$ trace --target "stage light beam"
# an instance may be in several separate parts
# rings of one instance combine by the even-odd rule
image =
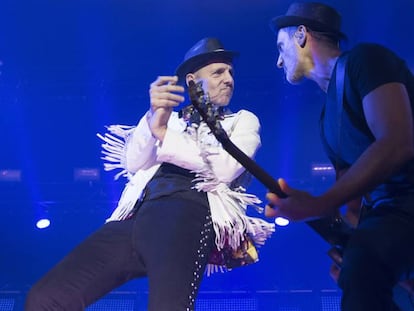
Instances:
[[[46,218],[42,218],[37,221],[36,226],[39,229],[44,229],[50,226],[51,222],[50,223],[50,219]]]
[[[287,226],[289,224],[289,220],[285,218],[281,217],[276,217],[275,220],[275,224],[279,226]]]

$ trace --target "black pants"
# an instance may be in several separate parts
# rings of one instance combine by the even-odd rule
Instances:
[[[392,311],[392,300],[393,288],[408,272],[414,268],[414,198],[410,197],[396,205],[381,205],[368,212],[351,238],[344,252],[343,264],[339,280],[339,285],[343,290],[342,305],[342,311]]]
[[[148,310],[157,311],[181,311],[194,309],[194,302],[214,240],[211,219],[206,197],[202,200],[195,200],[185,192],[143,202],[138,211],[131,219],[107,223],[79,245],[32,287],[26,300],[25,311],[55,311],[60,310],[75,311],[82,310],[117,287],[132,279],[147,276],[149,283],[149,293]]]

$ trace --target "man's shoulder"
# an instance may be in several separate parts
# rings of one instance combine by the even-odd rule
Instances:
[[[356,44],[353,48],[348,51],[348,55],[349,54],[351,59],[361,59],[368,58],[366,59],[378,58],[387,57],[385,58],[393,57],[397,57],[397,55],[389,48],[383,45],[376,43],[365,42],[361,42],[361,43]]]
[[[233,113],[229,114],[229,117],[236,117],[251,118],[256,119],[258,118],[255,113],[254,113],[251,111],[245,109],[241,109],[236,112],[231,112]]]
[[[392,50],[382,45],[374,43],[359,43],[350,50],[349,53],[346,70],[348,79],[353,86],[352,89],[357,90],[358,96],[362,98],[370,92],[379,86],[391,82],[402,81],[404,78],[404,73],[406,69],[405,62]]]
[[[248,110],[244,109],[241,109],[236,112],[233,112],[227,115],[226,114],[225,120],[232,120],[232,122],[240,122],[254,124],[260,124],[259,119],[256,114]]]

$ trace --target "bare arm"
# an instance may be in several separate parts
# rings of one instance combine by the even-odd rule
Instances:
[[[282,189],[289,197],[283,200],[270,192],[267,196],[270,204],[277,208],[266,207],[266,215],[272,217],[283,216],[293,220],[302,220],[332,214],[337,209],[347,203],[362,196],[396,172],[410,159],[414,156],[413,126],[411,106],[407,91],[404,85],[397,83],[388,83],[377,88],[365,96],[363,100],[364,113],[369,127],[374,136],[375,140],[360,157],[327,192],[320,196],[315,197],[306,192],[290,188],[284,180],[279,181]]]
[[[399,170],[406,162],[414,156],[413,122],[410,101],[405,86],[398,83],[390,83],[381,86],[369,93],[363,100],[363,106],[366,119],[369,127],[375,138],[375,141],[347,171],[335,184],[331,189],[324,194],[321,198],[329,208],[338,207],[353,199],[357,198],[388,178],[392,174]]]

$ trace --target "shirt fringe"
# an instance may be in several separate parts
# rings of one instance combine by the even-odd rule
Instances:
[[[120,125],[111,125],[106,127],[108,132],[103,135],[97,133],[97,137],[101,139],[104,143],[101,145],[102,149],[101,153],[104,155],[100,158],[104,161],[104,171],[110,171],[120,169],[121,171],[114,175],[114,180],[118,180],[121,176],[129,179],[131,176],[125,168],[125,145],[128,137],[135,127],[134,126]]]
[[[246,216],[247,206],[252,206],[260,213],[264,209],[257,204],[263,203],[257,196],[245,192],[245,188],[230,189],[229,185],[218,180],[207,158],[209,152],[207,146],[211,143],[211,139],[205,139],[209,131],[207,127],[200,126],[196,128],[190,127],[186,130],[199,144],[205,164],[204,168],[196,172],[195,184],[194,188],[200,191],[206,192],[208,196],[214,230],[216,235],[215,243],[218,250],[223,249],[226,245],[236,250],[244,239],[247,233],[257,247],[262,246],[275,230],[275,225],[257,217]],[[107,126],[108,133],[96,135],[103,141],[102,151],[105,171],[120,170],[114,177],[115,181],[121,177],[127,177],[128,181],[122,193],[117,207],[107,221],[118,221],[128,218],[141,194],[141,187],[155,171],[157,167],[144,171],[139,171],[133,176],[125,169],[125,147],[128,137],[136,126],[116,125]],[[229,270],[224,266],[208,264],[205,271],[207,275],[217,272],[225,272]]]
[[[208,158],[209,153],[208,146],[211,142],[203,137],[210,132],[202,123],[193,134],[195,136],[201,151],[200,155],[203,159],[205,164],[202,169],[195,171],[196,175],[194,188],[200,191],[207,192],[214,230],[216,235],[215,242],[216,246],[219,251],[226,247],[230,247],[234,250],[238,249],[244,239],[246,234],[251,238],[255,246],[259,247],[262,246],[275,230],[275,225],[257,217],[251,217],[246,215],[248,206],[253,206],[258,211],[262,213],[263,209],[257,205],[263,202],[256,196],[252,194],[246,193],[244,188],[231,189],[226,183],[220,182],[216,176]],[[206,271],[207,275],[217,271],[224,272],[229,270],[224,267],[212,264],[208,264]]]

